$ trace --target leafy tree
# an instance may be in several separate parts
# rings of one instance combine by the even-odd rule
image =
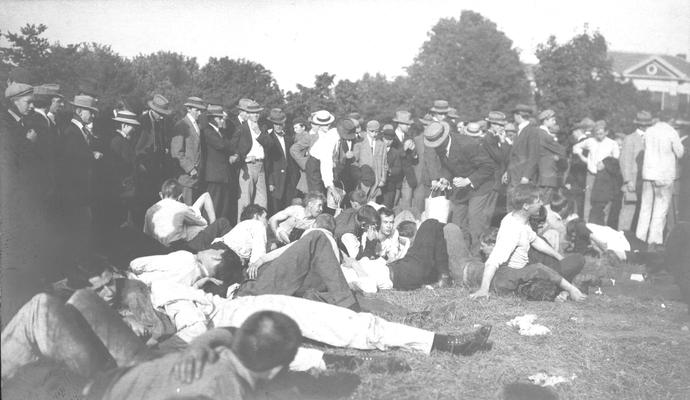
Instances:
[[[133,70],[137,84],[136,95],[141,98],[150,98],[155,94],[160,94],[164,96],[172,103],[173,107],[180,108],[187,97],[197,94],[195,79],[199,73],[199,66],[195,58],[190,58],[178,53],[158,51],[160,52],[144,55],[139,55],[132,60]]]
[[[338,111],[343,114],[357,111],[367,120],[376,119],[383,123],[391,120],[396,110],[403,109],[409,109],[412,105],[408,78],[400,77],[393,81],[388,81],[384,75],[378,74],[373,76],[367,73],[360,79],[354,82],[347,80],[340,81],[335,87],[335,95]]]
[[[485,115],[491,110],[505,110],[519,101],[527,101],[530,96],[528,83],[517,50],[513,48],[513,43],[505,34],[497,29],[496,24],[486,19],[476,12],[466,10],[461,13],[460,19],[450,18],[441,19],[432,29],[428,39],[423,45],[413,63],[407,70],[412,81],[414,110],[417,115],[426,112],[434,99],[445,99],[461,113],[469,118],[479,118]]]
[[[555,109],[563,126],[569,129],[579,120],[587,116],[597,119],[605,119],[613,130],[631,130],[630,124],[637,110],[648,105],[648,96],[636,90],[631,82],[624,84],[617,81],[611,71],[611,65],[607,53],[607,45],[604,36],[597,32],[591,34],[586,31],[560,46],[552,35],[546,43],[539,45],[536,54],[540,62],[535,70],[535,78],[538,89],[536,100],[541,109],[550,108]]]
[[[3,35],[0,31],[0,36],[5,36],[12,46],[5,48],[0,48],[0,58],[3,64],[18,65],[26,65],[35,64],[45,57],[49,50],[50,45],[47,39],[40,36],[47,30],[47,26],[43,25],[28,24],[20,29],[20,33],[14,33],[8,32]]]
[[[335,76],[327,73],[323,73],[316,76],[314,86],[310,88],[299,84],[298,83],[296,92],[289,91],[286,95],[286,100],[285,111],[289,119],[299,117],[307,118],[313,112],[324,109],[336,114],[336,103],[333,88]]]

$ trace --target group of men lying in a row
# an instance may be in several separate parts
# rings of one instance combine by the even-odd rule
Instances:
[[[470,297],[488,296],[489,290],[526,294],[528,298],[552,299],[557,295],[582,301],[587,296],[574,284],[585,263],[582,254],[563,256],[531,226],[552,209],[541,204],[539,189],[531,184],[518,185],[512,194],[514,210],[505,216],[498,230],[483,235],[483,250],[488,256],[484,263],[470,256],[459,228],[432,218],[419,222],[409,220],[396,225],[393,213],[358,203],[358,193],[350,195],[353,207],[334,217],[321,213],[323,196],[316,194],[307,195],[304,206],[294,205],[266,220],[266,210],[256,205],[246,206],[240,223],[231,229],[222,220],[207,222],[201,215],[204,199],[190,209],[177,200],[179,187],[172,180],[163,184],[162,199],[147,215],[147,233],[174,248],[188,248],[164,254],[135,258],[122,278],[117,280],[109,268],[100,268],[89,280],[89,287],[60,298],[52,294],[38,294],[7,324],[2,333],[2,380],[15,376],[26,365],[42,357],[64,362],[73,372],[93,379],[88,391],[93,398],[167,398],[184,395],[229,396],[244,398],[260,380],[273,378],[284,366],[294,370],[322,369],[339,364],[358,364],[357,357],[339,356],[299,346],[299,336],[332,346],[365,350],[398,348],[428,354],[435,350],[464,356],[491,349],[489,325],[461,335],[445,335],[386,320],[370,313],[380,304],[355,293],[387,288],[412,289],[430,284],[447,285],[452,279],[479,288]],[[589,225],[572,224],[574,230],[598,243],[607,240]],[[284,245],[267,253],[267,225]],[[220,361],[203,371],[198,367],[217,357]]]

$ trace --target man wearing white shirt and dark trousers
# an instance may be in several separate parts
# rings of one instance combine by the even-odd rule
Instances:
[[[256,204],[265,208],[267,204],[267,191],[264,164],[265,153],[263,145],[257,141],[261,133],[258,123],[259,114],[263,109],[256,101],[249,99],[240,99],[238,106],[239,110],[238,119],[232,140],[232,146],[237,153],[230,158],[231,164],[236,162],[239,170],[238,186],[239,188],[238,217],[246,205]]]

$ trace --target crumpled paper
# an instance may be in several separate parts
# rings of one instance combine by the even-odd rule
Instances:
[[[533,383],[540,386],[554,386],[561,383],[569,383],[577,377],[574,373],[570,378],[568,378],[561,376],[556,376],[548,375],[545,373],[541,372],[530,376],[527,378]]]
[[[528,315],[519,316],[508,322],[507,323],[508,326],[515,327],[519,328],[519,334],[525,336],[539,336],[548,334],[551,332],[550,329],[542,325],[534,324],[534,322],[537,318],[537,316],[533,314],[526,314]]]

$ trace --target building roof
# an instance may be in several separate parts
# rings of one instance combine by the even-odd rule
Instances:
[[[680,57],[670,55],[645,53],[611,51],[607,53],[612,63],[612,71],[616,74],[622,76],[630,73],[632,69],[636,69],[650,62],[658,61],[680,79],[690,80],[690,62]]]

